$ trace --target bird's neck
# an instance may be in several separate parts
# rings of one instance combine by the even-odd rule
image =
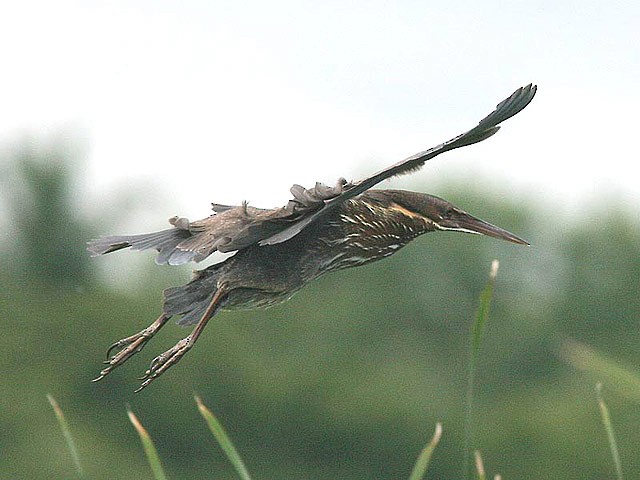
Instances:
[[[390,202],[383,204],[360,197],[346,202],[340,217],[346,237],[349,238],[348,244],[349,248],[382,257],[390,255],[418,236],[434,229],[423,217],[394,202]]]
[[[366,264],[392,255],[416,237],[433,229],[424,218],[393,202],[384,203],[367,199],[364,195],[345,202],[340,208],[334,218],[325,225],[326,230],[316,238],[321,245],[315,250],[319,261],[316,265],[318,275],[328,272]]]

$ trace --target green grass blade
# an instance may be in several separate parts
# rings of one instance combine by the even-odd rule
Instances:
[[[616,390],[616,392],[635,402],[640,402],[640,374],[612,360],[586,345],[573,340],[565,340],[561,345],[559,351],[560,357],[576,368],[587,372],[600,380],[604,379],[608,387]]]
[[[226,433],[223,427],[212,412],[205,406],[200,398],[195,394],[195,400],[199,410],[218,443],[242,480],[252,480],[247,469],[232,442]]]
[[[442,432],[442,427],[441,423],[437,423],[434,435],[430,442],[425,446],[418,457],[410,476],[408,480],[422,480],[427,471],[430,460],[433,453],[440,440]]]
[[[153,473],[156,480],[167,480],[167,478],[162,467],[158,453],[149,434],[132,411],[127,407],[127,412],[129,419],[138,433],[144,450]]]
[[[498,260],[494,260],[492,264],[489,279],[479,298],[479,305],[476,313],[476,317],[471,329],[471,334],[469,364],[466,401],[465,422],[464,424],[465,436],[463,458],[463,473],[462,478],[468,478],[470,470],[470,456],[473,433],[472,424],[476,365],[485,325],[489,314],[491,301],[493,294],[494,286],[499,266]]]
[[[490,306],[494,288],[495,281],[499,266],[498,260],[494,260],[492,263],[489,279],[479,298],[479,304],[475,321],[472,326],[472,355],[477,356],[483,333],[485,324],[489,314]]]
[[[619,480],[623,480],[623,473],[616,440],[608,408],[602,396],[602,384],[598,383],[596,386],[597,399],[602,417],[602,421],[606,431],[611,452],[616,471],[617,479]]]
[[[483,462],[480,451],[477,449],[474,453],[476,469],[477,479],[480,480],[486,480],[486,475]]]
[[[77,449],[69,428],[63,413],[57,402],[51,394],[47,394],[47,398],[50,404],[53,409],[66,442],[79,477],[81,478],[85,478],[83,468],[81,464]]]

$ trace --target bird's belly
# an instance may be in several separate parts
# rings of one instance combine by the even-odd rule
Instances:
[[[319,270],[323,273],[355,267],[363,265],[377,261],[392,255],[406,245],[406,242],[395,239],[390,242],[373,242],[367,243],[356,241],[351,241],[347,247],[331,256],[327,256],[321,261]]]
[[[267,308],[288,300],[296,293],[298,289],[281,292],[274,292],[251,288],[237,288],[229,292],[227,300],[222,308],[224,310],[240,310],[260,308]]]

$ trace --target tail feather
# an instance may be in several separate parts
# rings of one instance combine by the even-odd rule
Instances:
[[[202,260],[197,253],[192,251],[185,251],[176,247],[181,243],[192,235],[188,230],[177,228],[173,228],[147,234],[120,236],[107,236],[96,239],[89,242],[87,249],[93,257],[106,254],[129,247],[133,250],[141,250],[154,249],[159,252],[156,258],[156,263],[160,264],[179,265],[187,263],[193,260]]]

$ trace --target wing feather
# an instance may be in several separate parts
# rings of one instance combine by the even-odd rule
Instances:
[[[88,249],[93,256],[105,254],[129,247],[135,250],[154,249],[158,251],[156,262],[160,264],[178,265],[193,261],[198,262],[215,252],[233,252],[257,243],[261,245],[271,245],[287,241],[299,233],[307,226],[333,210],[342,203],[364,192],[385,179],[417,170],[428,160],[444,152],[483,141],[496,133],[501,123],[524,109],[532,100],[536,92],[536,86],[530,85],[517,89],[512,95],[497,105],[495,110],[479,122],[476,127],[437,146],[418,153],[355,183],[350,183],[341,177],[334,187],[318,183],[310,190],[295,184],[291,189],[292,198],[285,207],[274,209],[262,209],[250,207],[245,203],[240,206],[212,204],[214,214],[202,220],[190,222],[185,218],[174,217],[170,221],[174,228],[142,235],[108,236],[89,242]]]
[[[315,211],[275,234],[260,241],[260,245],[271,245],[283,242],[293,237],[308,225],[329,212],[340,204],[364,192],[380,182],[391,177],[408,173],[420,168],[425,162],[438,155],[451,150],[483,141],[496,133],[499,129],[499,124],[517,114],[529,104],[535,95],[537,89],[535,85],[530,84],[516,90],[512,95],[498,104],[495,110],[479,122],[477,126],[468,131],[434,147],[411,156],[354,184],[349,184],[336,196],[323,200],[323,205],[318,206]]]

